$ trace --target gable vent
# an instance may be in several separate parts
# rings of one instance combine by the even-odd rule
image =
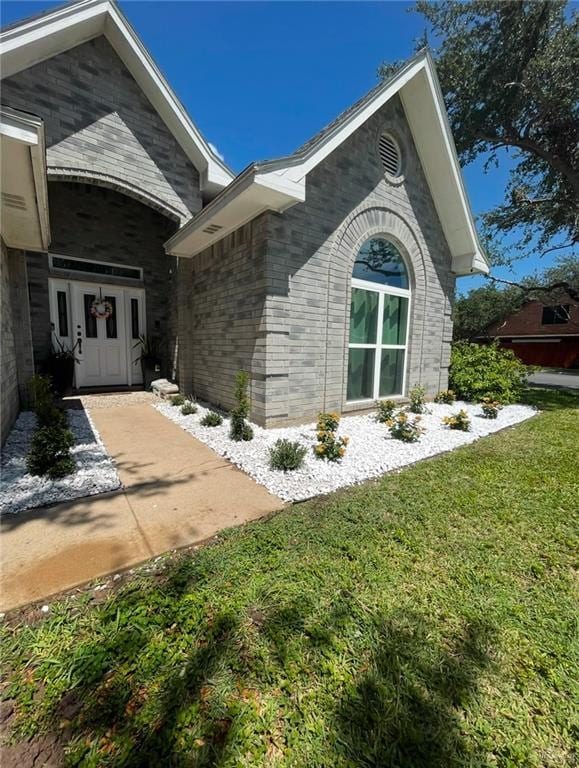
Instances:
[[[389,176],[398,177],[401,172],[401,154],[399,146],[392,136],[388,134],[382,134],[379,141],[379,153],[384,169]]]
[[[3,204],[8,207],[17,209],[22,210],[26,210],[26,203],[23,197],[3,192],[1,194],[1,199]]]
[[[216,224],[212,224],[202,230],[205,233],[209,234],[213,234],[223,228],[222,226]]]

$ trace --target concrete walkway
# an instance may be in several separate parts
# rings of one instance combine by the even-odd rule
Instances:
[[[109,452],[116,462],[125,490],[3,517],[0,524],[2,571],[0,581],[0,610],[5,610],[46,597],[99,576],[126,568],[168,550],[208,539],[222,529],[256,519],[283,506],[282,502],[239,470],[145,403],[116,406],[124,400],[117,398],[113,406],[90,408],[91,415]]]

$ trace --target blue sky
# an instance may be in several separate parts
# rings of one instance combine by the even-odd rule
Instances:
[[[407,58],[413,51],[413,41],[423,31],[422,17],[409,11],[409,2],[179,2],[154,0],[129,2],[121,0],[122,8],[197,125],[236,172],[252,161],[289,153],[377,83],[376,71],[382,61]],[[480,214],[502,200],[507,173],[506,165],[485,176],[481,161],[463,169],[474,213]],[[62,3],[1,0],[2,25],[45,10]],[[535,257],[517,263],[515,271],[497,270],[494,274],[512,279],[553,262],[547,256],[539,263]],[[466,290],[482,281],[479,277],[459,280],[459,289]]]

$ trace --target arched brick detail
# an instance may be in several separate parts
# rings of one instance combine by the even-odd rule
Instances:
[[[186,211],[178,210],[149,192],[135,185],[123,178],[100,172],[93,169],[67,168],[61,167],[48,167],[47,172],[48,181],[54,181],[71,182],[91,184],[116,191],[133,198],[166,216],[179,225],[185,222],[189,217]]]
[[[413,371],[420,371],[422,365],[425,306],[427,286],[427,272],[422,248],[417,236],[405,218],[398,212],[384,206],[368,205],[351,212],[336,234],[330,255],[328,269],[328,296],[327,309],[328,335],[326,347],[325,405],[326,409],[351,410],[356,407],[346,406],[347,375],[351,285],[353,267],[358,251],[365,241],[374,236],[383,235],[391,239],[401,252],[409,273],[411,289],[411,300],[409,342],[406,362],[407,376],[407,386],[413,386]]]

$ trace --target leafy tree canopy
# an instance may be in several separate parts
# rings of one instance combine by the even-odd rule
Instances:
[[[523,234],[517,248],[520,257],[528,255],[530,250],[543,252],[575,244],[579,238],[579,163],[579,18],[576,12],[569,12],[564,0],[541,2],[531,0],[474,0],[470,2],[449,1],[433,3],[420,0],[414,8],[426,18],[430,33],[442,43],[434,56],[460,159],[466,164],[482,154],[488,154],[486,168],[498,163],[500,151],[507,149],[514,161],[504,203],[485,215],[483,223],[492,237],[516,230]],[[400,64],[383,64],[378,74],[388,77]],[[493,261],[506,263],[502,250]],[[422,47],[427,41],[426,33],[417,46]]]

